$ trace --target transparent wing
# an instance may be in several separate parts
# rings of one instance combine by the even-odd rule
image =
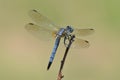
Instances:
[[[49,40],[53,38],[51,37],[54,37],[56,35],[57,31],[55,30],[49,31],[51,30],[43,28],[46,26],[39,26],[33,23],[29,23],[25,25],[25,29],[29,32],[36,37],[41,39],[42,40]]]
[[[35,10],[31,10],[30,12],[29,10],[29,16],[31,17],[34,22],[35,22],[40,26],[44,27],[46,29],[53,30],[57,30],[59,27],[52,23],[54,22],[51,21],[46,17],[42,15],[42,14]]]
[[[93,33],[94,33],[94,29],[75,29],[73,33],[73,35],[74,33],[76,37],[88,36],[89,35]]]
[[[77,38],[75,38],[75,40],[72,45],[73,48],[78,48],[76,49],[84,48],[88,48],[90,45],[88,41],[86,40],[81,39]]]

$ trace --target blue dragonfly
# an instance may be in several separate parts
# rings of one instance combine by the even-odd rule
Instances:
[[[41,39],[45,38],[43,39],[51,39],[52,37],[56,39],[55,42],[54,47],[51,54],[48,65],[47,69],[48,71],[53,61],[58,47],[60,42],[61,38],[64,38],[64,45],[67,46],[69,40],[72,35],[75,35],[75,39],[73,45],[74,48],[85,48],[90,46],[89,42],[86,40],[81,39],[80,37],[89,35],[93,33],[94,31],[95,30],[90,28],[86,29],[78,29],[80,28],[73,29],[73,27],[72,26],[68,26],[64,28],[56,25],[57,24],[55,24],[45,16],[40,13],[36,10],[31,10],[30,12],[29,10],[29,15],[36,24],[32,23],[29,23],[25,25],[25,29],[29,32],[36,36],[40,37]]]

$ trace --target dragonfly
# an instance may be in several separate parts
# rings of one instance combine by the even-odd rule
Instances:
[[[68,44],[68,40],[69,41],[72,35],[75,35],[74,43],[73,44],[73,48],[78,48],[76,49],[82,48],[86,48],[90,46],[90,45],[89,41],[82,39],[81,38],[82,36],[86,36],[92,34],[94,31],[94,29],[90,28],[86,29],[82,29],[76,28],[75,29],[71,26],[66,26],[65,28],[57,25],[55,24],[45,16],[41,14],[41,13],[36,10],[30,10],[28,14],[35,23],[29,23],[25,25],[25,29],[29,32],[36,36],[39,36],[41,40],[42,39],[49,39],[53,38],[55,39],[55,43],[52,51],[51,54],[47,68],[48,71],[53,61],[58,47],[61,39],[61,38],[65,39],[63,41],[65,46],[69,45]]]

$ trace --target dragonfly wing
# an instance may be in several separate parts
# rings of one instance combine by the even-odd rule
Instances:
[[[36,10],[32,10],[30,11],[29,12],[29,16],[31,17],[33,21],[37,23],[38,25],[43,26],[44,26],[44,28],[51,30],[57,30],[57,28],[60,28],[54,24],[53,23],[53,22],[48,19],[48,18],[44,16]]]
[[[93,33],[94,33],[94,29],[75,29],[73,33],[74,35],[75,33],[76,37],[88,36],[89,35]]]
[[[51,31],[48,29],[43,28],[47,26],[43,25],[45,26],[39,26],[33,23],[29,23],[25,25],[25,29],[29,32],[36,37],[41,39],[42,40],[50,40],[54,35],[54,38],[57,32],[56,30]]]
[[[73,48],[78,48],[76,49],[84,48],[88,48],[90,45],[88,41],[86,40],[81,39],[77,38],[75,38],[75,40],[72,45]]]

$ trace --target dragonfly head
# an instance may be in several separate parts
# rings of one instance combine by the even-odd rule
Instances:
[[[67,25],[66,30],[68,33],[71,33],[75,30],[70,26],[68,26]]]

